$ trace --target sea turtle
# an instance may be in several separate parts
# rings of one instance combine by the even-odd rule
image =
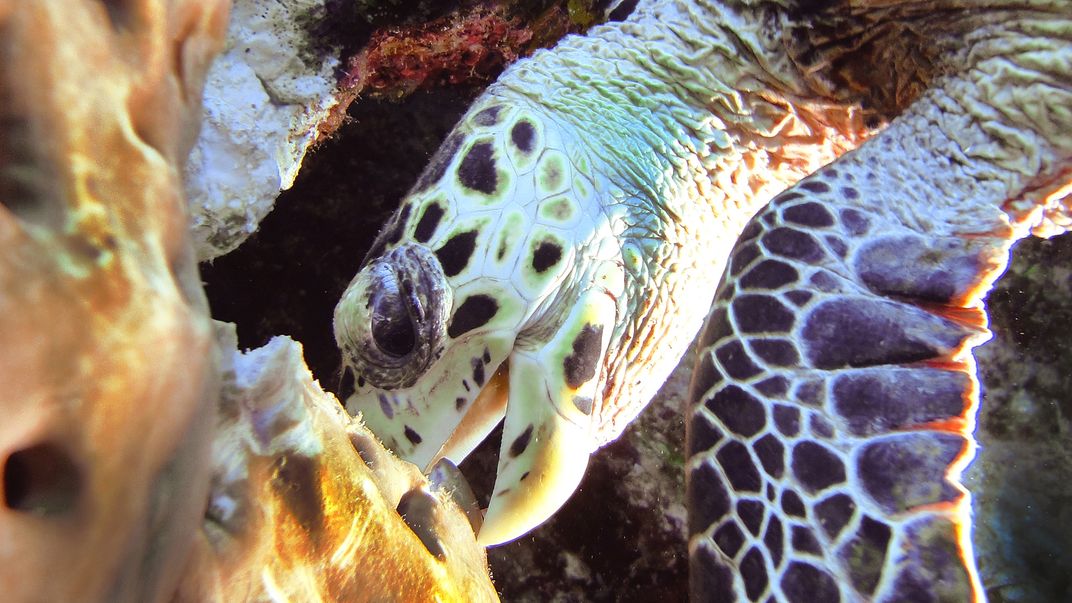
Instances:
[[[463,457],[505,416],[498,475],[479,541],[490,545],[515,538],[548,517],[573,491],[593,450],[615,438],[648,401],[707,317],[688,410],[691,592],[699,600],[965,600],[982,596],[971,553],[969,501],[959,474],[971,459],[978,387],[971,350],[988,337],[981,299],[1006,264],[1011,243],[1029,233],[1053,234],[1068,227],[1072,148],[1072,7],[1062,0],[972,2],[857,0],[711,1],[640,1],[625,21],[601,26],[513,66],[473,104],[381,233],[335,310],[336,339],[357,386],[347,403],[396,451],[420,465]]]

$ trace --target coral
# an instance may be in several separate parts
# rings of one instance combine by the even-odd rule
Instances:
[[[280,336],[261,348],[243,354],[235,351],[234,325],[218,325],[224,364],[218,428],[213,447],[212,483],[208,508],[196,551],[180,586],[178,602],[264,600],[281,597],[303,601],[373,601],[392,600],[497,601],[488,573],[485,556],[464,513],[442,492],[432,489],[416,467],[392,457],[357,419],[349,417],[335,398],[318,387],[305,365],[299,344]]]
[[[367,95],[400,98],[419,88],[440,85],[490,81],[504,65],[516,59],[532,36],[532,32],[521,26],[517,20],[508,18],[501,7],[480,7],[468,12],[459,12],[431,22],[411,27],[392,27],[376,31],[366,48],[348,61],[346,77],[340,82],[343,89],[356,89]]]
[[[209,260],[231,251],[255,231],[262,218],[270,211],[279,192],[291,186],[307,150],[316,138],[319,126],[336,103],[334,70],[338,67],[337,49],[325,49],[319,54],[310,50],[309,31],[296,17],[324,11],[324,0],[236,0],[224,50],[209,70],[204,98],[205,125],[186,165],[185,178],[195,245],[199,261]]]
[[[174,588],[200,522],[209,479],[209,456],[217,388],[215,348],[207,306],[188,239],[178,166],[186,155],[196,130],[203,73],[222,40],[228,5],[220,1],[94,3],[52,0],[45,2],[0,3],[0,333],[0,383],[0,472],[4,476],[0,520],[0,588],[6,601],[147,601],[164,599]]]
[[[179,173],[196,131],[201,85],[209,59],[223,42],[227,2],[139,0],[118,4],[59,1],[11,4],[0,0],[0,341],[0,410],[5,418],[0,427],[0,587],[5,601],[112,601],[313,599],[485,601],[497,599],[469,519],[444,492],[429,485],[416,468],[397,460],[312,381],[296,343],[282,337],[250,353],[236,354],[233,327],[212,324],[194,259]]]

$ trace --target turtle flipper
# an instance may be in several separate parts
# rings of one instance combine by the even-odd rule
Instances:
[[[690,510],[692,589],[697,600],[733,596],[755,600],[766,592],[786,601],[914,600],[922,591],[938,594],[938,600],[976,600],[982,595],[970,543],[970,498],[958,478],[974,454],[973,430],[979,390],[971,349],[989,338],[981,299],[1007,263],[1009,248],[1018,233],[996,202],[971,205],[977,230],[969,232],[955,220],[960,214],[918,200],[951,184],[932,173],[906,179],[897,161],[880,161],[882,153],[896,153],[887,137],[907,146],[918,144],[905,134],[917,116],[908,116],[875,139],[780,195],[748,225],[734,250],[700,342],[701,351],[690,394],[687,485]]]
[[[521,341],[510,356],[510,388],[495,486],[478,542],[487,545],[502,543],[518,537],[540,524],[561,507],[577,487],[587,466],[589,456],[598,444],[592,435],[591,420],[594,404],[599,400],[607,348],[616,310],[614,300],[601,289],[593,288],[584,293],[546,344]]]
[[[701,339],[687,419],[687,494],[690,510],[690,589],[695,600],[858,601],[970,601],[984,598],[972,551],[970,497],[959,478],[974,454],[973,432],[980,391],[971,349],[989,338],[982,298],[1007,264],[1011,243],[1062,210],[1072,158],[1068,104],[1067,27],[1036,18],[1021,23],[976,44],[969,55],[878,136],[779,195],[749,223],[732,254]],[[1037,95],[998,94],[997,90],[1046,90]]]
[[[737,247],[701,341],[702,351],[690,393],[688,488],[694,597],[703,601],[718,593],[745,595],[751,600],[771,592],[788,601],[904,598],[923,585],[956,600],[969,600],[979,589],[969,544],[969,498],[957,478],[974,453],[972,431],[979,390],[970,349],[988,339],[979,297],[1005,265],[1008,237],[930,237],[836,199],[863,193],[841,166],[820,172],[779,197],[750,224]]]

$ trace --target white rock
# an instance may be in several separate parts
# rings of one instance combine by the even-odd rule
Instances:
[[[270,211],[279,192],[291,187],[308,147],[315,139],[318,126],[336,103],[334,71],[339,63],[335,53],[313,57],[307,25],[324,14],[324,0],[237,0],[233,8],[226,49],[210,70],[204,92],[204,121],[200,135],[187,163],[185,179],[196,251],[201,262],[230,252],[255,231],[261,219]]]

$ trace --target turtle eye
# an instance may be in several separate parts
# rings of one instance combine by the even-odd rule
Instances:
[[[390,279],[386,286],[374,293],[370,301],[371,313],[371,332],[373,341],[381,351],[397,358],[405,356],[413,351],[416,341],[416,331],[404,298],[399,293],[396,280]]]
[[[344,362],[372,386],[383,389],[396,389],[412,386],[434,361],[446,335],[446,319],[452,304],[452,295],[436,256],[424,246],[405,244],[391,250],[362,269],[347,288],[334,313],[334,328],[336,341],[344,355]]]

